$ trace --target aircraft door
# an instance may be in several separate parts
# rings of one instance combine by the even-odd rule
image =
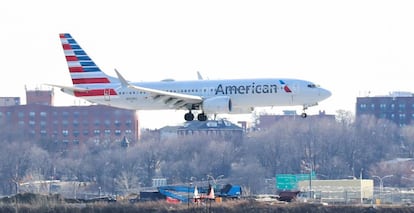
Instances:
[[[111,89],[107,88],[105,89],[104,90],[104,100],[106,101],[110,101],[110,90]]]
[[[291,92],[290,93],[291,99],[291,103],[294,104],[295,104],[295,94],[299,94],[299,89],[300,87],[296,84],[298,83],[295,83],[293,84],[289,86],[288,86]]]

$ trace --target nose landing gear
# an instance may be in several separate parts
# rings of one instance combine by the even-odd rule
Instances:
[[[305,112],[304,111],[301,115],[302,118],[306,118],[307,117],[307,113]]]
[[[307,117],[307,113],[305,112],[308,108],[308,106],[304,105],[303,107],[303,111],[301,115],[302,118],[306,118]]]

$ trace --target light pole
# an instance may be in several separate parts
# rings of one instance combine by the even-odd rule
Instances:
[[[309,179],[309,198],[311,201],[312,193],[312,177],[313,169],[313,165],[312,162],[310,166]]]
[[[360,203],[363,204],[363,189],[362,182],[363,184],[362,178],[363,168],[361,168],[360,173]]]
[[[387,175],[382,177],[376,176],[375,175],[371,177],[376,178],[380,179],[379,180],[380,186],[380,200],[382,200],[383,184],[383,180],[387,178],[393,177],[393,175]]]
[[[224,175],[220,175],[215,178],[212,176],[207,174],[207,179],[208,181],[210,177],[213,181],[215,187],[217,184],[217,180],[218,180],[223,177],[224,177]]]

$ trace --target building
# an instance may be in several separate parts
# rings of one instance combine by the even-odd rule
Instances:
[[[374,190],[374,184],[372,179],[344,179],[340,180],[311,180],[313,181],[306,180],[300,181],[298,184],[299,189],[305,197],[309,194],[309,190],[311,190],[314,199],[320,200],[321,202],[332,203],[369,203],[373,200]]]
[[[38,105],[42,105],[53,106],[54,104],[54,90],[43,90],[39,89],[29,90],[26,87],[26,104],[29,105],[34,105],[34,104]]]
[[[0,123],[2,130],[20,137],[27,138],[31,140],[38,141],[52,142],[69,146],[77,145],[91,141],[96,143],[107,142],[122,142],[124,137],[131,141],[137,141],[139,137],[139,127],[137,113],[133,110],[120,109],[101,105],[77,106],[69,106],[59,107],[53,106],[53,91],[49,90],[39,90],[37,91],[26,91],[27,101],[27,105],[12,105],[0,106]]]
[[[159,129],[160,134],[160,138],[163,139],[174,137],[185,137],[189,136],[192,137],[203,137],[205,136],[223,138],[226,140],[237,141],[241,141],[243,137],[244,132],[243,128],[236,125],[226,120],[209,120],[204,122],[196,121],[190,121],[186,122],[181,126],[169,126]]]
[[[0,107],[7,106],[13,106],[20,105],[21,103],[20,98],[18,97],[0,97]]]
[[[277,122],[282,121],[287,119],[290,120],[301,119],[301,120],[305,119],[314,120],[328,119],[335,120],[335,115],[330,115],[325,113],[325,111],[321,111],[316,115],[310,115],[306,118],[302,118],[301,115],[298,115],[295,110],[285,110],[284,112],[283,110],[283,115],[260,115],[257,121],[256,126],[257,129],[266,129],[270,127],[276,123]]]
[[[414,119],[414,97],[412,93],[406,92],[393,92],[388,95],[384,96],[366,97],[358,97],[356,105],[356,120],[364,115],[372,115],[379,119],[386,119],[391,121],[400,126],[410,125]]]

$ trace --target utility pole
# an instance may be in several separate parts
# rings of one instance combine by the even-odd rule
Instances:
[[[363,167],[362,169],[361,167],[360,174],[360,203],[363,204],[363,187],[362,182],[363,184],[362,177]]]

